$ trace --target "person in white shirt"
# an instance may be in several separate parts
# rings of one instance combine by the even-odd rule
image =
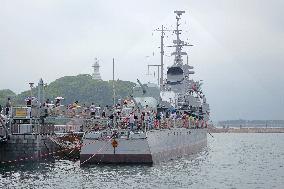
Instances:
[[[93,102],[89,108],[91,113],[91,117],[94,118],[95,116],[96,111],[96,107],[95,106]]]
[[[133,130],[134,129],[135,117],[132,111],[129,116],[129,125],[131,130]]]

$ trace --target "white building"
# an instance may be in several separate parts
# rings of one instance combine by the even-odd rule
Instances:
[[[102,80],[101,77],[99,70],[100,67],[99,62],[97,58],[95,58],[95,62],[92,67],[93,67],[94,71],[92,75],[92,78],[95,80]]]

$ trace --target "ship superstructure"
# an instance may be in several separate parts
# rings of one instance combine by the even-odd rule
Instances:
[[[167,76],[162,87],[161,98],[165,101],[170,102],[171,106],[180,111],[185,112],[189,115],[206,122],[209,120],[209,105],[206,101],[206,98],[201,89],[202,81],[194,81],[191,76],[195,73],[193,70],[193,66],[190,66],[187,61],[186,65],[183,61],[183,56],[187,55],[187,53],[183,51],[183,47],[192,46],[187,42],[181,40],[180,36],[181,34],[180,23],[181,15],[186,11],[175,11],[176,15],[176,28],[174,31],[176,37],[173,41],[173,45],[167,47],[172,47],[176,50],[170,55],[174,56],[174,62],[172,66],[168,67],[167,72]]]

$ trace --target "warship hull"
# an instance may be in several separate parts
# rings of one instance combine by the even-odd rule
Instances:
[[[207,145],[207,129],[197,129],[175,128],[168,129],[154,130],[148,131],[146,137],[142,138],[117,138],[116,140],[118,144],[117,148],[113,148],[112,143],[112,139],[84,139],[82,149],[81,147],[80,160],[81,164],[97,164],[101,163],[120,164],[154,164],[189,155],[197,152]]]

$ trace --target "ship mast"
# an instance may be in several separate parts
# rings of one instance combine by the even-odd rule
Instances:
[[[113,106],[115,107],[116,102],[115,101],[115,66],[114,57],[113,59],[113,82],[112,80],[113,87],[112,85],[113,89]]]
[[[177,22],[176,23],[176,29],[174,31],[176,35],[176,40],[173,40],[173,44],[175,44],[167,47],[175,47],[175,52],[174,52],[170,55],[175,55],[174,64],[175,65],[182,65],[183,63],[182,55],[187,55],[187,53],[186,52],[182,52],[182,47],[187,46],[192,46],[185,42],[180,39],[180,35],[182,30],[179,29],[179,24],[180,26],[179,20],[181,19],[181,15],[186,12],[184,11],[175,11],[173,12],[177,15],[176,18]]]
[[[163,86],[163,81],[164,81],[163,76],[164,72],[163,74],[164,68],[164,64],[163,60],[164,52],[163,46],[164,48],[164,41],[163,43],[164,37],[164,28],[162,24],[161,37],[161,53],[160,51],[161,55],[161,64],[160,66],[161,70],[160,85]]]
[[[180,64],[182,63],[181,54],[181,47],[182,49],[181,42],[182,42],[179,37],[180,33],[181,35],[180,31],[182,30],[179,30],[179,20],[181,19],[180,16],[186,11],[175,11],[176,15],[177,13],[176,20],[177,20],[176,25],[176,31],[175,29],[176,37],[176,41],[173,41],[176,46],[175,64]]]
[[[159,70],[159,66],[161,70],[161,77],[159,79],[160,81],[158,82],[160,85],[161,88],[164,84],[164,41],[165,31],[173,31],[171,30],[164,29],[164,28],[163,24],[161,29],[157,29],[154,31],[161,31],[161,42],[160,46],[161,52],[160,50],[161,57],[161,61],[160,65],[154,65],[158,67],[158,71]],[[149,66],[148,67],[149,69]]]
[[[177,39],[173,40],[173,45],[165,47],[175,47],[175,52],[171,53],[171,55],[175,55],[174,63],[175,67],[176,65],[180,66],[183,65],[183,61],[182,56],[187,54],[186,52],[182,52],[182,48],[185,46],[193,46],[184,41],[183,42],[180,38],[180,35],[182,30],[179,29],[180,24],[179,21],[181,19],[181,15],[186,12],[184,11],[175,11],[173,12],[177,15],[176,18],[176,29],[174,30],[170,30],[164,29],[164,26],[162,25],[161,29],[157,29],[154,31],[161,31],[161,47],[160,45],[161,51],[160,50],[161,58],[161,63],[157,65],[148,65],[148,73],[149,71],[149,67],[153,66],[158,68],[158,85],[162,88],[164,84],[164,41],[165,31],[172,31],[176,34],[176,38]],[[159,78],[159,75],[159,67],[161,70],[161,74]],[[187,58],[187,65],[188,63],[188,56]]]

